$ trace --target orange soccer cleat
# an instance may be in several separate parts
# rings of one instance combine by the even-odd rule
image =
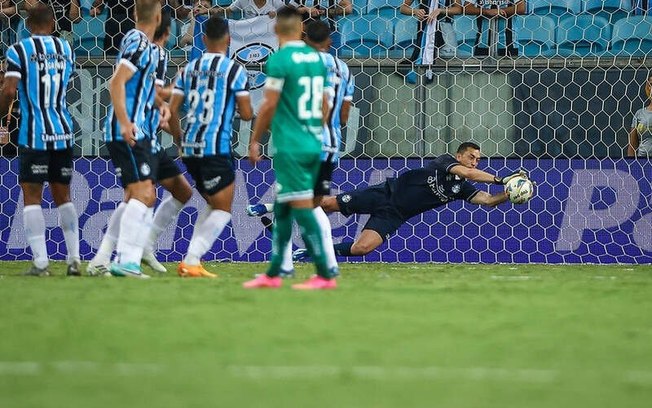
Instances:
[[[178,267],[178,273],[180,277],[199,278],[203,277],[208,278],[217,278],[217,275],[209,272],[200,264],[198,265],[186,265],[185,263],[181,262]]]

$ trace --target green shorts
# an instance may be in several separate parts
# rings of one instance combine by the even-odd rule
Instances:
[[[278,152],[273,156],[273,166],[276,178],[276,190],[277,196],[276,200],[281,203],[304,199],[312,199],[314,195],[314,187],[321,165],[320,152],[295,154]]]

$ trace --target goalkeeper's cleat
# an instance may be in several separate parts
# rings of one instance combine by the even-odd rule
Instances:
[[[110,271],[111,275],[118,277],[128,277],[140,279],[148,279],[151,277],[143,273],[139,264],[135,263],[128,263],[122,264],[116,263],[112,263],[110,267]]]
[[[148,266],[153,270],[158,273],[167,273],[167,270],[164,265],[163,265],[156,259],[155,255],[151,252],[145,252],[141,258],[141,262]]]
[[[300,262],[309,262],[310,260],[310,256],[308,250],[304,248],[300,248],[296,250],[295,250],[292,255],[293,261]]]
[[[292,285],[292,289],[299,290],[325,290],[334,289],[338,286],[335,278],[327,279],[320,276],[316,275],[304,282]]]
[[[205,277],[206,278],[217,278],[217,275],[209,272],[200,264],[198,265],[187,265],[183,262],[181,262],[178,267],[178,273],[180,277],[197,278]]]
[[[98,276],[111,277],[112,275],[110,271],[110,265],[104,264],[93,264],[92,261],[88,264],[87,268],[87,272],[89,276]]]
[[[47,267],[43,268],[39,268],[34,265],[32,265],[30,269],[23,273],[23,276],[33,276],[37,277],[50,276],[50,272]]]
[[[250,205],[246,206],[246,211],[247,215],[252,216],[261,216],[266,214],[271,211],[268,207],[268,205],[259,203],[260,204]]]
[[[81,263],[80,261],[76,259],[71,262],[67,267],[67,271],[66,275],[69,276],[81,276]]]
[[[262,274],[253,279],[242,284],[245,289],[270,288],[280,288],[282,285],[282,278],[279,276],[274,277],[270,277],[266,274]]]

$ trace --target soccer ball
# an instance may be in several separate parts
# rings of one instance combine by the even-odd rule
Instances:
[[[510,202],[517,204],[522,204],[527,202],[533,195],[534,189],[534,185],[528,178],[524,177],[515,177],[509,181],[506,185],[506,191],[508,194]]]

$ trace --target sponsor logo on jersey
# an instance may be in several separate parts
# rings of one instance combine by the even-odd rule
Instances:
[[[292,61],[297,64],[304,63],[313,63],[318,62],[320,61],[320,57],[318,53],[314,52],[309,53],[297,52],[292,52],[291,57]]]
[[[143,163],[140,167],[140,172],[143,176],[147,176],[149,175],[151,171],[150,167],[147,163]]]

